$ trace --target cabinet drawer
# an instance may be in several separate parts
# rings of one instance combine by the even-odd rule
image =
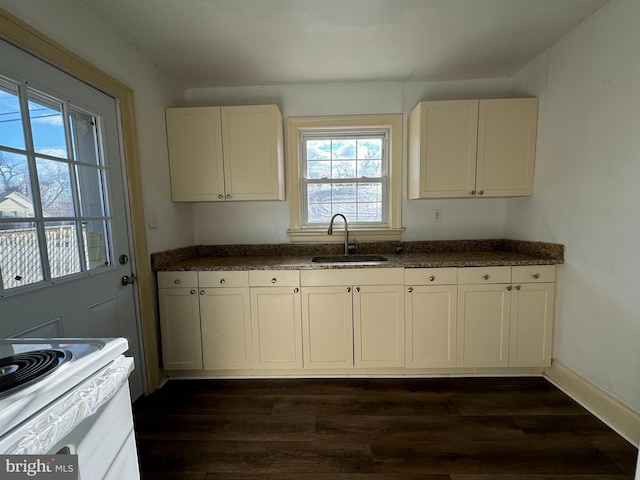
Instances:
[[[158,282],[158,288],[191,288],[189,287],[197,288],[198,284],[198,276],[196,271],[171,271],[169,272],[158,272],[157,276]]]
[[[249,284],[247,271],[204,271],[198,273],[199,287],[209,288],[220,287],[247,287]]]
[[[380,285],[404,285],[404,268],[362,268],[360,269],[337,269],[305,270],[301,271],[301,282],[302,286],[336,286],[343,285],[347,286]]]
[[[295,270],[251,270],[249,273],[249,285],[253,287],[262,286],[300,286],[299,271]]]
[[[512,267],[512,281],[515,283],[554,283],[556,279],[555,276],[555,265],[530,265],[528,266],[516,266]]]
[[[451,285],[457,283],[457,268],[407,268],[405,271],[405,285]]]
[[[496,267],[478,267],[460,268],[458,271],[458,284],[474,284],[509,283],[511,280],[511,266],[498,266]]]

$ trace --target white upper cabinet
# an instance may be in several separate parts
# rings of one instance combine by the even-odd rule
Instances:
[[[420,102],[409,115],[408,154],[408,199],[430,198],[522,196],[532,195],[537,123],[537,98],[518,99],[433,101]]]
[[[283,123],[281,113],[276,105],[259,105],[255,106],[201,107],[169,108],[166,112],[172,195],[173,201],[236,201],[285,200],[283,140]]]

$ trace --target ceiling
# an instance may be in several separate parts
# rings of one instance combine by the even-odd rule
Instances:
[[[266,85],[314,82],[406,80],[452,80],[509,76],[606,4],[610,0],[108,0],[81,0],[149,58],[163,71],[181,82],[184,87]]]

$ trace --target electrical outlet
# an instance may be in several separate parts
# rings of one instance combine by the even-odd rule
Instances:
[[[158,228],[158,224],[157,211],[153,210],[152,210],[148,212],[148,225],[149,229],[156,229]]]
[[[433,209],[433,222],[440,222],[441,220],[441,209]]]

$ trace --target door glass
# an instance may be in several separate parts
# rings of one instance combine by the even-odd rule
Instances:
[[[38,235],[34,223],[22,222],[0,224],[0,268],[3,284],[5,289],[24,286],[44,280]]]
[[[43,213],[43,217],[73,217],[75,213],[74,208],[69,165],[67,162],[63,162],[39,158],[36,160],[37,166],[38,180]]]
[[[20,104],[17,87],[0,79],[0,144],[5,146],[23,150],[25,149],[25,141]]]
[[[81,271],[77,232],[76,226],[75,222],[47,222],[45,225],[45,232],[47,247],[47,256],[49,263],[51,278],[57,278],[77,273]]]
[[[36,153],[44,154],[61,158],[68,158],[65,136],[62,108],[61,103],[50,99],[29,89],[28,98],[29,112],[31,125],[34,149]]]

